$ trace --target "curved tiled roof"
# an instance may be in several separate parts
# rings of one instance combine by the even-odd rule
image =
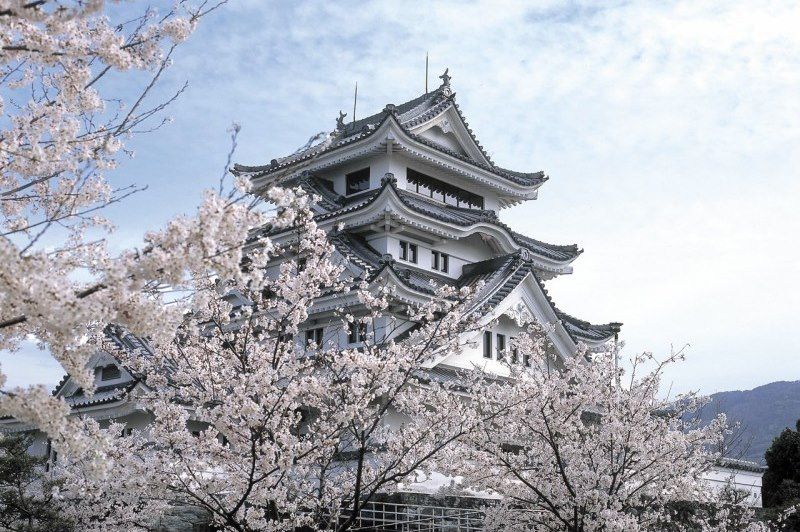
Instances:
[[[238,164],[234,165],[234,173],[239,174],[249,173],[254,177],[260,177],[287,168],[371,136],[389,117],[394,116],[402,129],[410,138],[428,147],[483,169],[521,186],[536,187],[548,179],[543,172],[526,173],[509,170],[495,165],[475,137],[454,100],[455,95],[449,92],[449,87],[442,86],[430,93],[425,94],[399,105],[388,105],[380,112],[347,124],[331,133],[324,141],[285,157],[274,159],[267,165],[259,165],[251,166]],[[410,132],[411,128],[436,116],[449,107],[454,107],[473,141],[489,164],[456,152]]]
[[[383,180],[382,187],[352,198],[345,198],[327,189],[320,179],[306,177],[295,181],[309,192],[320,196],[327,195],[323,200],[325,208],[330,210],[317,216],[318,221],[328,220],[366,207],[376,199],[387,186],[391,186],[397,194],[401,202],[411,210],[444,222],[463,227],[467,227],[481,222],[493,224],[506,230],[517,244],[528,249],[536,254],[556,261],[564,262],[573,260],[583,252],[575,245],[556,245],[537,240],[513,231],[510,227],[499,220],[495,211],[489,210],[458,207],[431,200],[417,194],[397,188],[396,183],[390,179]]]
[[[329,239],[339,253],[348,260],[363,270],[373,270],[380,267],[382,256],[368,244],[362,236],[346,233],[330,236]]]
[[[604,341],[609,339],[620,332],[622,324],[615,322],[597,325],[574,317],[554,307],[556,313],[567,331],[573,336],[578,336],[582,339],[596,341]]]
[[[458,159],[505,178],[517,184],[524,186],[535,186],[545,182],[549,178],[541,171],[531,173],[517,172],[506,169],[493,165],[488,165],[462,154],[442,146],[419,135],[413,134],[406,130],[406,133],[414,140],[430,148],[441,152]]]
[[[485,285],[482,291],[487,295],[482,303],[486,311],[491,310],[504,300],[522,281],[529,274],[535,279],[553,310],[570,336],[576,343],[580,341],[601,342],[611,339],[621,328],[622,323],[612,323],[597,325],[573,317],[558,309],[541,280],[537,276],[533,265],[522,257],[520,253],[514,253],[484,261],[471,264],[459,281],[463,285],[473,285],[479,280],[485,281]]]
[[[533,264],[517,252],[466,265],[461,276],[457,279],[446,277],[430,271],[405,266],[390,256],[383,256],[375,250],[361,237],[348,234],[339,234],[330,239],[342,255],[362,269],[371,269],[370,281],[378,277],[384,269],[390,269],[407,288],[427,294],[433,294],[436,285],[447,284],[458,287],[469,286],[474,287],[483,281],[483,286],[476,295],[477,299],[476,308],[480,308],[482,312],[489,312],[503,301],[529,274],[534,278],[552,309],[573,341],[604,342],[614,337],[621,329],[621,323],[593,324],[574,317],[558,309],[541,280],[537,276]]]
[[[65,398],[65,402],[73,408],[92,406],[114,402],[124,398],[127,393],[136,385],[137,381],[135,380],[114,385],[106,386],[97,388],[92,396],[74,395]]]
[[[575,258],[584,251],[574,244],[568,245],[561,245],[546,243],[511,230],[504,224],[503,224],[509,231],[514,239],[518,244],[555,260],[570,260]]]

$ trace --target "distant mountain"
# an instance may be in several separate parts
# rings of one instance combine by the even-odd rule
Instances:
[[[761,386],[751,390],[719,392],[711,395],[712,402],[702,410],[701,416],[704,421],[709,421],[719,412],[725,413],[730,423],[740,422],[742,427],[740,450],[743,454],[737,457],[736,452],[731,456],[764,464],[764,454],[776,436],[787,427],[794,428],[796,422],[800,417],[800,381],[789,382],[781,381]]]

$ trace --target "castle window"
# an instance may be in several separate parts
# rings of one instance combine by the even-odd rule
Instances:
[[[356,344],[365,341],[366,337],[367,330],[366,323],[360,322],[351,324],[348,336],[348,344]]]
[[[306,347],[316,348],[318,349],[322,348],[323,344],[323,340],[324,328],[316,328],[307,330],[305,335],[306,341]]]
[[[528,353],[524,353],[523,356],[523,365],[526,367],[531,367],[530,356]]]
[[[485,331],[483,334],[483,357],[488,359],[492,358],[492,331]]]
[[[519,354],[518,349],[515,344],[516,340],[515,338],[512,338],[512,346],[513,346],[511,350],[511,363],[513,364],[517,364],[519,360]]]
[[[413,263],[417,263],[418,255],[418,245],[403,241],[400,241],[400,259],[406,261]]]
[[[447,273],[449,268],[449,255],[436,251],[432,251],[432,269]]]
[[[298,257],[296,261],[296,269],[297,273],[300,273],[304,271],[306,267],[307,261],[308,260],[304,257]]]
[[[412,169],[408,167],[407,171],[408,189],[430,198],[460,207],[464,207],[480,209],[484,209],[484,198],[481,196],[445,182],[434,178]]]
[[[506,336],[502,334],[497,334],[497,343],[496,347],[497,351],[497,360],[502,360],[504,356],[504,352],[506,347]]]
[[[100,373],[100,381],[107,381],[119,379],[121,376],[120,368],[113,364],[102,367]]]
[[[369,189],[370,168],[369,167],[346,174],[346,195],[352,195]]]

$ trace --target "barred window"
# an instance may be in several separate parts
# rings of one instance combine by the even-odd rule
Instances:
[[[449,255],[436,251],[432,251],[432,256],[431,265],[433,270],[441,271],[442,272],[447,273],[449,268]]]
[[[348,339],[348,344],[355,344],[363,342],[366,338],[367,330],[366,323],[360,322],[355,323],[351,324]]]
[[[400,259],[413,263],[417,264],[418,254],[418,246],[415,244],[400,240],[399,245],[400,243]]]
[[[319,349],[323,347],[323,342],[324,328],[315,328],[307,330],[305,335],[306,343],[306,348],[310,347]]]
[[[502,334],[497,334],[497,343],[496,347],[497,351],[497,360],[502,360],[504,356],[504,352],[506,347],[506,336]]]

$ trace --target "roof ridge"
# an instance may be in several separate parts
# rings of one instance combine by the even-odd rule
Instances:
[[[235,163],[232,172],[237,175],[244,173],[254,174],[251,178],[259,177],[313,158],[326,152],[334,150],[367,137],[380,128],[388,117],[394,116],[400,129],[410,138],[430,148],[463,161],[522,186],[531,187],[540,185],[548,179],[543,171],[531,172],[518,172],[495,165],[476,138],[455,102],[455,93],[450,92],[449,85],[442,85],[436,90],[421,95],[400,105],[389,104],[381,111],[350,123],[342,125],[325,140],[308,148],[277,159],[272,159],[268,165],[246,165]],[[450,106],[454,107],[473,141],[479,149],[488,163],[456,152],[411,132],[408,128],[436,116]],[[400,118],[428,101],[434,102],[430,108],[422,114],[404,121]]]

